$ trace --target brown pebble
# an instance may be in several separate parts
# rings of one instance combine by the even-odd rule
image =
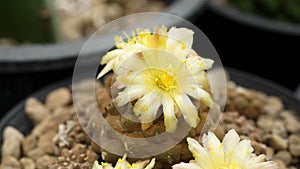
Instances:
[[[283,108],[283,104],[281,100],[277,97],[271,96],[267,99],[267,102],[265,106],[264,104],[264,109],[263,107],[265,113],[270,115],[274,116],[280,112]]]
[[[286,165],[285,164],[282,160],[276,159],[273,161],[276,162],[278,166],[278,169],[287,169]]]
[[[297,145],[293,144],[289,146],[289,149],[292,155],[298,157],[300,156],[300,145],[299,144]]]
[[[34,161],[32,159],[24,157],[25,158],[21,158],[20,161],[22,168],[23,169],[35,169],[36,167]]]
[[[25,112],[29,119],[35,124],[39,123],[41,121],[47,116],[49,115],[49,109],[45,106],[39,101],[35,98],[31,97],[32,98],[28,98],[25,103]]]
[[[266,155],[268,159],[273,159],[274,155],[274,149],[270,147],[267,147],[266,151]]]
[[[36,160],[45,154],[44,150],[39,148],[35,148],[37,149],[34,149],[28,152],[27,156],[32,159],[35,160]]]
[[[69,115],[73,114],[73,110],[72,112],[71,109],[64,107],[59,107],[61,108],[56,108],[51,115],[48,116],[42,121],[37,125],[35,127],[32,131],[32,134],[39,136],[46,132],[47,132],[51,130],[53,131],[57,131],[58,129],[59,124],[61,124],[68,120],[70,117]]]
[[[21,166],[18,160],[14,157],[10,156],[7,156],[3,158],[2,156],[2,162],[0,166],[0,169],[21,169]]]
[[[65,106],[71,103],[72,99],[72,97],[69,89],[65,87],[64,87],[53,90],[49,93],[46,98],[46,105],[50,110],[60,107]]]
[[[289,145],[289,149],[292,155],[296,157],[299,157],[300,155],[300,137],[296,135],[291,135],[288,139]]]
[[[287,137],[287,132],[284,126],[284,124],[282,120],[276,120],[273,125],[272,133],[275,134],[277,134],[282,137]]]
[[[278,159],[282,161],[288,166],[290,163],[292,159],[292,157],[290,153],[287,151],[284,150],[277,152],[274,157],[274,159]]]
[[[47,155],[44,155],[37,159],[36,163],[37,169],[48,169],[48,166],[56,162],[57,158],[56,160],[56,157],[51,156]]]
[[[255,141],[252,141],[251,143],[255,151],[254,150],[255,154],[259,155],[260,154],[266,154],[267,152],[267,146],[265,144],[259,143]]]
[[[267,140],[268,144],[272,146],[275,150],[286,150],[288,146],[288,145],[287,141],[280,136],[276,134],[273,134],[269,136],[268,135]]]
[[[274,123],[274,119],[272,117],[268,116],[260,116],[257,121],[256,123],[258,127],[262,129],[262,130],[266,132],[270,132],[273,128]]]
[[[249,104],[249,103],[245,97],[241,96],[234,98],[233,102],[234,102],[235,105],[238,110],[242,110],[248,106]]]
[[[7,156],[11,156],[16,158],[17,160],[21,155],[21,143],[24,138],[23,134],[15,128],[11,126],[9,126],[5,128],[3,132],[3,142],[1,154],[2,154],[2,158],[6,157]]]
[[[300,125],[299,121],[298,121],[294,118],[289,118],[285,120],[285,126],[287,131],[291,133],[296,133],[300,131]]]
[[[24,155],[28,156],[28,154],[29,152],[37,147],[37,141],[38,139],[36,135],[30,134],[32,135],[27,136],[24,140],[23,138],[22,144],[22,148]]]

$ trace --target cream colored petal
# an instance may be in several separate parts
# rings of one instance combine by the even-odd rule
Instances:
[[[155,163],[155,158],[153,158],[150,162],[145,168],[146,169],[152,169],[154,167]]]
[[[167,132],[174,132],[176,129],[178,121],[175,114],[174,109],[174,102],[172,98],[167,96],[163,96],[165,97],[162,100],[163,108],[164,118],[164,122],[166,129]]]
[[[205,169],[201,167],[196,163],[185,163],[181,162],[181,163],[173,165],[172,168],[173,169]]]
[[[261,155],[253,157],[251,160],[251,161],[253,164],[256,163],[265,162],[266,158],[267,157],[263,154],[261,154]]]
[[[139,161],[135,163],[132,164],[130,168],[133,169],[144,169],[144,168],[146,165],[147,164],[150,162],[147,160],[145,161]]]
[[[155,119],[159,106],[160,108],[161,102],[161,95],[160,91],[156,90],[152,90],[149,94],[146,94],[140,99],[136,102],[133,109],[134,113],[138,116],[141,116],[138,118],[142,121],[140,122],[148,122],[154,120],[154,117]]]
[[[146,68],[148,68],[148,67],[145,63],[143,59],[142,53],[140,52],[136,53],[132,53],[134,54],[132,56],[128,56],[126,60],[125,59],[123,64],[120,65],[123,67],[127,70],[135,72],[136,70],[137,72],[142,70]]]
[[[199,142],[194,139],[190,138],[187,138],[188,146],[188,147],[190,151],[193,155],[198,165],[204,169],[207,169],[214,168],[214,165],[211,159],[210,155],[199,143]]]
[[[109,62],[119,56],[123,54],[124,52],[124,50],[122,49],[114,49],[114,50],[107,52],[106,55],[103,56],[101,60],[101,64],[105,64]]]
[[[219,140],[214,133],[210,132],[208,132],[208,134],[203,136],[202,141],[205,149],[208,150],[211,156],[212,160],[216,166],[223,166],[224,164],[224,160],[225,158],[223,146]]]
[[[206,59],[202,58],[200,61],[203,63],[203,67],[202,68],[206,70],[211,69],[214,63],[214,61],[210,59]],[[202,65],[201,63],[201,65],[200,68]]]
[[[171,48],[178,45],[178,43],[182,43],[182,44],[186,45],[187,48],[191,48],[193,43],[193,36],[194,32],[191,30],[184,28],[177,28],[173,27],[169,30],[168,34],[168,38],[169,38],[167,42],[167,47],[168,45],[170,49]]]
[[[144,85],[130,85],[123,91],[118,93],[117,98],[116,96],[115,100],[118,105],[119,106],[123,106],[129,102],[139,98],[145,94],[145,90],[146,90]]]
[[[263,162],[255,164],[248,169],[279,169],[279,167],[277,163],[272,161],[267,161],[269,162]]]
[[[146,50],[142,51],[143,57],[144,60],[146,65],[150,68],[154,68],[163,69],[173,68],[177,66],[180,62],[179,58],[168,51],[157,49],[152,49],[150,50]]]
[[[126,155],[124,155],[122,159],[118,159],[118,160],[114,168],[117,169],[129,169],[129,166],[132,166],[127,162],[126,157]]]
[[[117,78],[116,76],[117,81],[121,82],[128,85],[144,85],[145,87],[146,80],[146,76],[145,72],[141,71],[142,72],[126,72],[122,73],[121,71],[122,71],[120,68],[119,71],[115,74],[118,74]],[[123,74],[125,75],[122,75]]]
[[[186,91],[187,94],[194,98],[198,100],[200,100],[206,105],[210,107],[212,106],[213,102],[213,101],[210,94],[203,89],[198,86],[194,85],[190,85],[188,89]]]
[[[179,108],[180,108],[181,112],[182,113],[185,120],[190,126],[195,128],[200,120],[200,119],[198,115],[198,111],[196,107],[193,104],[190,99],[186,94],[182,94],[181,96],[174,96],[174,99]]]
[[[240,137],[239,136],[234,129],[231,129],[231,130],[227,132],[227,133],[224,137],[222,144],[223,144],[225,153],[229,153],[233,152],[234,148],[237,146],[240,141]]]
[[[129,50],[128,50],[121,55],[115,59],[114,58],[114,63],[112,68],[114,72],[118,72],[118,69],[122,66],[126,65],[127,63],[128,58],[132,57],[137,51],[135,49],[131,49]]]
[[[208,132],[208,134],[203,135],[202,140],[202,144],[203,142],[204,148],[206,148],[208,150],[215,148],[215,147],[219,147],[221,144],[221,143],[214,133],[210,132]]]
[[[204,71],[200,72],[202,73],[195,74],[197,75],[195,76],[194,77],[195,82],[203,88],[207,88],[211,87],[209,85],[209,81],[207,75],[208,74]]]
[[[250,158],[251,158],[253,150],[252,145],[251,147],[251,142],[248,140],[243,140],[237,144],[233,152],[233,155],[232,160],[236,162],[238,166],[250,166],[251,162]]]
[[[111,70],[112,70],[113,64],[114,64],[114,60],[112,60],[108,62],[98,75],[97,78],[97,79],[101,79],[100,78]]]

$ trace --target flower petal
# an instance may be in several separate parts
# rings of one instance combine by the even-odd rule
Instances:
[[[190,138],[187,138],[188,146],[188,147],[190,151],[193,155],[195,159],[196,160],[198,165],[204,169],[213,168],[214,168],[214,165],[209,154],[199,143],[199,142],[194,139]]]
[[[234,149],[238,144],[240,140],[240,137],[239,136],[234,129],[229,130],[231,131],[227,131],[229,132],[225,135],[222,143],[223,143],[225,153],[232,153]]]
[[[101,79],[100,78],[111,70],[112,70],[113,64],[114,64],[114,60],[112,60],[108,62],[98,75],[97,78],[97,79]]]
[[[203,136],[202,141],[205,149],[208,150],[211,156],[213,162],[215,166],[223,166],[224,164],[224,157],[225,157],[224,153],[223,146],[219,140],[214,133],[210,132],[208,132],[208,134]]]
[[[102,65],[107,63],[119,56],[123,54],[124,52],[124,50],[122,49],[114,49],[114,50],[107,52],[106,55],[103,56],[101,62]]]
[[[249,166],[251,163],[250,159],[253,151],[253,149],[249,140],[244,140],[240,142],[236,145],[236,146],[233,152],[233,155],[232,160],[236,162],[238,166]]]
[[[140,85],[136,84],[138,85],[131,85],[127,87],[124,91],[118,93],[117,98],[116,96],[115,100],[118,106],[123,106],[129,102],[139,98],[145,94],[145,90],[146,90],[144,85]]]
[[[267,161],[269,162],[265,162],[254,164],[254,165],[249,168],[251,169],[279,169],[279,167],[277,163],[273,161]]]
[[[175,114],[174,109],[174,102],[171,97],[165,96],[164,97],[162,100],[163,107],[164,119],[164,123],[166,127],[166,131],[169,132],[174,132],[176,129],[178,121]]]
[[[150,162],[145,168],[146,169],[152,169],[154,167],[155,163],[155,158],[153,158]]]
[[[203,58],[199,61],[203,63],[203,66],[201,63],[201,68],[205,69],[206,70],[210,69],[211,68],[212,68],[214,61],[210,59],[205,59]]]
[[[129,167],[127,166],[132,166],[127,162],[126,157],[126,155],[124,155],[122,159],[118,159],[118,160],[114,168],[117,169],[128,169]]]
[[[132,56],[127,57],[125,61],[123,62],[126,63],[121,65],[121,66],[130,71],[138,71],[143,70],[143,69],[148,67],[145,63],[142,58],[143,58],[142,53],[140,52],[136,53],[133,53]]]
[[[206,105],[210,107],[212,106],[213,102],[213,101],[210,94],[198,86],[194,85],[190,85],[186,92],[189,95],[198,100],[200,100]]]
[[[193,104],[190,99],[186,94],[182,94],[181,96],[177,95],[174,98],[175,101],[179,108],[180,108],[181,112],[182,113],[185,120],[191,127],[195,128],[200,120],[198,115],[198,111],[196,107]]]
[[[191,30],[184,28],[177,28],[173,27],[169,30],[168,34],[168,38],[167,45],[171,48],[178,45],[178,43],[181,43],[187,46],[187,48],[191,48],[193,43],[193,36],[194,32]]]
[[[141,122],[148,122],[154,120],[154,117],[155,119],[159,106],[160,108],[161,102],[161,94],[159,90],[154,90],[147,94],[146,94],[140,99],[136,102],[133,109],[134,113],[138,116],[140,115],[139,120],[140,118]]]
[[[172,168],[173,169],[205,169],[201,167],[196,163],[185,163],[181,162],[181,163],[173,165]]]

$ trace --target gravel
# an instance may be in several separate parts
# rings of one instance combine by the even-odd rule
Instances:
[[[91,168],[94,161],[102,157],[110,161],[115,161],[117,157],[105,152],[89,139],[82,129],[79,123],[74,109],[72,105],[71,93],[68,88],[60,88],[48,93],[45,105],[34,98],[28,98],[25,105],[26,114],[30,117],[35,126],[31,133],[25,137],[13,127],[8,126],[3,133],[2,158],[0,169],[41,169],[46,168],[55,169],[59,168],[63,169],[74,168]],[[235,85],[232,81],[228,85],[228,97],[225,109],[219,126],[215,132],[218,137],[222,139],[226,132],[233,128],[245,139],[251,139],[256,154],[266,154],[268,159],[276,161],[279,165],[279,169],[294,169],[300,167],[300,129],[299,117],[295,115],[292,111],[286,110],[280,98],[269,96],[261,92]],[[97,97],[103,105],[99,105],[102,111],[107,112],[104,116],[113,128],[130,136],[139,137],[139,133],[133,132],[137,127],[146,135],[152,136],[155,133],[164,131],[163,125],[154,125],[162,122],[158,120],[153,123],[145,124],[140,126],[124,119],[118,115],[115,108],[111,105],[110,94],[107,89],[108,83],[103,87],[97,83]],[[157,157],[158,161],[164,161],[170,164],[181,160],[187,161],[193,157],[187,149],[186,141],[169,151]],[[85,92],[84,88],[90,85],[87,81],[75,86],[82,88],[82,98]],[[112,138],[112,144],[116,145],[120,145],[120,140]],[[86,98],[81,111],[86,111],[83,107],[89,104],[89,99]],[[196,135],[198,129],[194,129],[188,134]],[[165,165],[159,162],[155,168],[161,168]],[[113,123],[117,118],[119,123]],[[122,124],[126,124],[126,129]]]

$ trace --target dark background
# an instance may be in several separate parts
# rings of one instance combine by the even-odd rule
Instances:
[[[206,10],[196,21],[196,24],[209,38],[218,52],[221,59],[224,65],[249,72],[266,78],[282,85],[294,91],[300,81],[300,67],[297,61],[300,54],[300,36],[293,35],[281,34],[278,32],[271,32],[241,24],[229,20],[216,14],[210,10]]]
[[[295,90],[295,89],[299,82],[299,64],[297,63],[298,51],[300,47],[300,36],[295,36],[287,35],[265,31],[234,22],[220,16],[209,10],[205,10],[194,22],[208,37],[214,45],[218,52],[224,66],[231,67],[258,75],[273,81],[291,90]],[[26,98],[28,95],[44,86],[71,76],[72,74],[72,68],[67,69],[34,73],[14,73],[8,74],[0,73],[0,77],[1,81],[0,86],[0,118],[10,109],[21,100]]]

